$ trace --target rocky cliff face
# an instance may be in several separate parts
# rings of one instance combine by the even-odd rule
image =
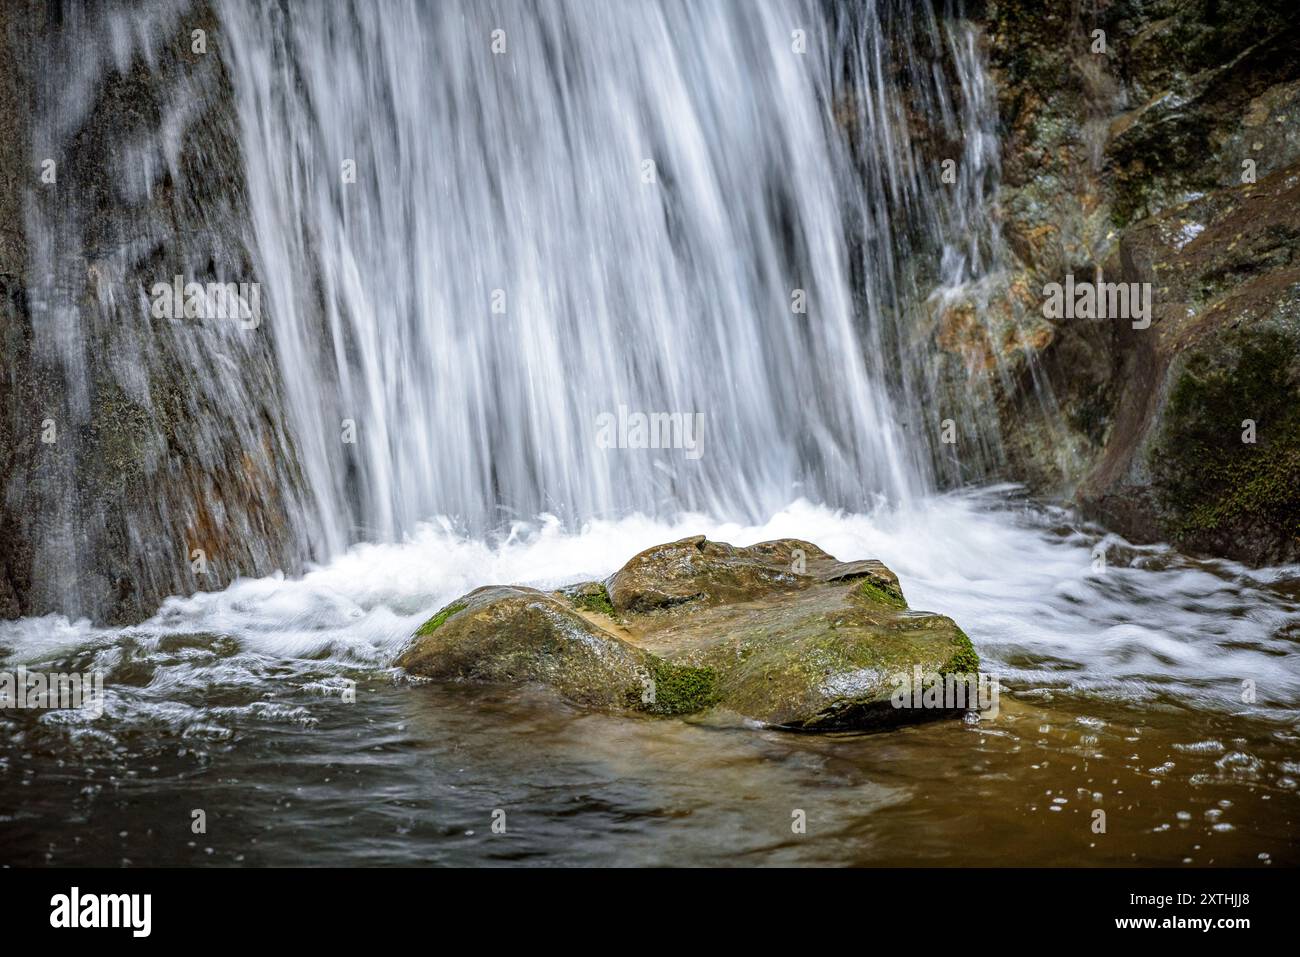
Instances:
[[[3,343],[4,367],[0,380],[0,476],[13,476],[19,468],[15,440],[18,427],[16,411],[19,371],[25,365],[30,325],[23,283],[27,248],[21,223],[23,175],[28,148],[22,105],[28,100],[25,75],[16,68],[13,56],[0,66],[0,335]],[[15,617],[21,609],[19,593],[24,584],[19,576],[30,569],[30,561],[24,561],[15,548],[8,507],[0,503],[0,616]],[[10,52],[27,28],[12,8],[0,8],[0,40]]]
[[[976,345],[1005,359],[1006,373],[997,400],[1008,473],[1042,492],[1065,495],[1102,522],[1137,540],[1169,540],[1185,549],[1261,563],[1300,559],[1300,57],[1300,8],[1286,0],[1226,4],[1203,0],[1081,4],[1002,0],[980,10],[998,91],[1003,179],[999,202],[1010,267],[993,310],[1014,318],[1019,333],[1011,349],[986,337]],[[1151,284],[1151,325],[1126,319],[1046,319],[1042,313],[1046,285],[1076,281]]]
[[[8,617],[56,611],[113,623],[151,614],[166,595],[218,588],[236,575],[295,568],[305,555],[289,521],[298,511],[290,472],[294,458],[281,426],[266,322],[250,330],[229,319],[158,319],[151,308],[151,289],[177,275],[196,283],[257,281],[237,225],[246,215],[239,148],[215,19],[207,6],[166,2],[125,18],[112,6],[29,2],[0,6],[0,176],[0,327],[4,340],[0,433],[4,485],[0,508],[0,613]],[[253,398],[234,413],[215,397],[224,389]]]

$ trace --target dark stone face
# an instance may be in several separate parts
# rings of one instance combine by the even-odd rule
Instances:
[[[240,238],[248,212],[230,84],[217,49],[219,26],[211,9],[199,7],[177,23],[145,23],[155,58],[136,48],[124,73],[105,57],[98,11],[51,19],[60,4],[8,3],[0,13],[0,102],[0,176],[0,336],[4,341],[0,435],[5,486],[0,503],[0,613],[9,616],[58,612],[115,624],[138,620],[153,612],[167,595],[219,588],[236,576],[297,568],[309,550],[296,517],[296,465],[282,425],[267,329],[243,332],[230,322],[157,319],[148,307],[152,288],[178,274],[196,282],[256,282],[251,259]],[[189,38],[194,28],[207,31],[208,53],[193,54]]]
[[[1152,326],[1139,330],[1124,322],[1055,321],[1012,365],[998,400],[1007,473],[1041,492],[1070,498],[1091,516],[1137,541],[1167,540],[1189,550],[1267,563],[1297,556],[1292,503],[1283,488],[1298,484],[1285,434],[1291,420],[1268,397],[1296,406],[1295,382],[1290,373],[1271,372],[1268,396],[1251,387],[1268,350],[1241,353],[1240,338],[1278,343],[1282,352],[1295,346],[1300,104],[1300,13],[1293,3],[1267,2],[1225,5],[1169,0],[1152,4],[1116,3],[1082,20],[1068,3],[1000,3],[986,8],[990,61],[998,87],[1003,177],[1000,199],[1013,273],[1030,291],[1022,317],[1041,303],[1037,291],[1067,275],[1151,284]],[[1218,402],[1216,415],[1194,414],[1192,396],[1205,386],[1200,369],[1213,367],[1225,390],[1241,400]],[[1243,419],[1269,420],[1272,445],[1242,443]],[[1094,53],[1095,30],[1104,30],[1105,54]]]

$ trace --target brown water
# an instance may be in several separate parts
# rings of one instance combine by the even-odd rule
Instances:
[[[537,692],[405,684],[378,674],[360,684],[358,704],[348,705],[302,690],[238,719],[228,733],[191,726],[178,734],[142,727],[111,743],[83,737],[72,750],[63,736],[30,720],[9,726],[0,762],[0,827],[5,864],[379,864],[383,863],[788,864],[1000,865],[1113,864],[1273,865],[1297,863],[1296,735],[1240,719],[1086,706],[1077,701],[1023,702],[1005,694],[996,720],[936,722],[885,734],[815,736],[678,721],[584,715]],[[190,833],[195,808],[207,812],[208,834]],[[505,834],[491,831],[496,809],[505,811]],[[793,833],[795,811],[806,813],[806,833]],[[1096,809],[1105,811],[1105,833],[1094,833]],[[218,707],[236,707],[244,697],[232,691]]]
[[[466,864],[1255,865],[1296,865],[1300,736],[1297,701],[1295,576],[1288,570],[1260,573],[1114,544],[1110,571],[1094,576],[1086,561],[1101,534],[1038,511],[994,513],[983,503],[961,526],[940,509],[949,541],[893,534],[879,518],[853,534],[883,536],[856,549],[833,532],[860,520],[833,515],[819,536],[844,558],[878,554],[897,568],[914,604],[952,612],[1005,687],[996,719],[941,721],[878,735],[802,735],[744,726],[719,715],[700,721],[605,716],[578,711],[538,690],[413,684],[387,666],[413,622],[475,578],[520,580],[510,569],[472,570],[431,590],[423,578],[401,584],[387,560],[423,568],[448,550],[364,554],[356,564],[298,582],[264,580],[178,603],[141,628],[104,632],[47,618],[6,626],[4,668],[44,661],[52,671],[103,670],[109,694],[105,713],[0,711],[0,864],[115,865]],[[527,547],[516,559],[529,564],[561,548],[554,542]],[[359,566],[394,584],[386,593],[363,581]],[[611,547],[611,559],[639,545],[630,532]],[[1240,700],[1246,678],[1258,685],[1258,703]],[[206,834],[192,831],[195,810],[206,813]],[[492,830],[497,811],[504,812],[504,834]],[[665,539],[664,528],[635,533]],[[354,680],[356,703],[342,700]],[[976,542],[969,568],[961,554]]]

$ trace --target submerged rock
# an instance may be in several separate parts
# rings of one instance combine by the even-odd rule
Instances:
[[[804,730],[889,727],[953,712],[894,707],[898,676],[974,674],[980,665],[969,639],[949,617],[908,608],[896,575],[878,561],[841,562],[809,542],[788,539],[739,548],[698,536],[641,551],[605,583],[587,582],[550,594],[528,588],[505,586],[482,587],[443,609],[420,628],[397,664],[413,674],[438,679],[544,684],[576,704],[607,710],[686,715],[715,707],[770,726]]]

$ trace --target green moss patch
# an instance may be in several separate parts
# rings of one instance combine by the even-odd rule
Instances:
[[[854,588],[854,594],[869,601],[897,608],[906,608],[906,601],[900,591],[871,578],[865,578]]]
[[[661,660],[652,670],[651,677],[654,682],[654,701],[646,709],[654,714],[673,715],[687,714],[703,710],[717,702],[719,695],[717,674],[712,668],[675,665]]]
[[[602,584],[596,584],[576,592],[566,594],[574,606],[595,613],[603,614],[611,618],[615,617],[615,611],[610,600],[607,588]]]
[[[1279,329],[1239,330],[1212,351],[1201,351],[1188,358],[1170,393],[1164,425],[1150,457],[1154,483],[1175,540],[1191,541],[1228,536],[1243,528],[1272,528],[1295,543],[1300,540],[1300,369],[1296,369],[1300,346],[1297,337]],[[1255,422],[1255,443],[1243,442],[1244,420]]]
[[[443,608],[421,626],[415,633],[416,637],[424,637],[432,634],[451,617],[468,607],[462,602],[456,602]]]
[[[970,639],[960,628],[955,629],[954,642],[958,645],[958,649],[940,670],[942,675],[955,675],[978,674],[980,667],[980,659]]]

